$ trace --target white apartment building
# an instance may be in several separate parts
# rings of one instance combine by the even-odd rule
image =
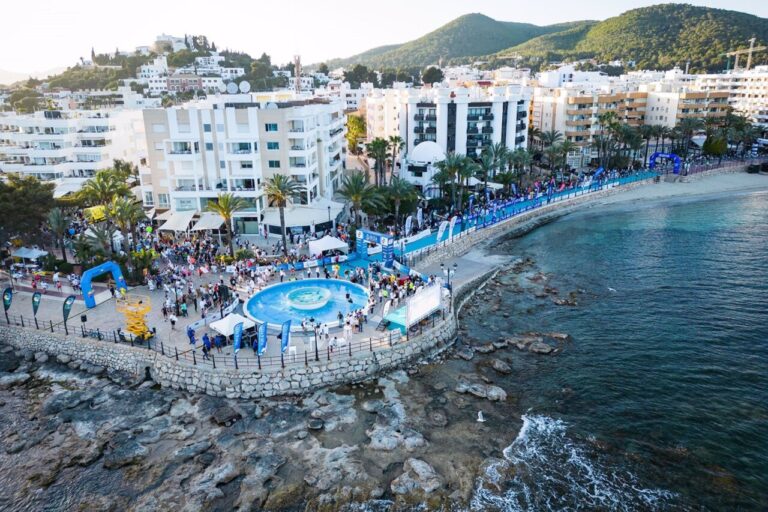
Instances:
[[[397,134],[405,142],[401,165],[404,170],[400,176],[415,184],[426,194],[431,187],[431,172],[426,167],[434,164],[441,155],[452,152],[478,157],[485,148],[495,143],[502,143],[512,150],[527,147],[527,121],[529,101],[520,87],[509,87],[435,88],[375,90],[366,97],[367,140],[379,137],[386,138]]]
[[[170,45],[173,52],[177,52],[182,50],[187,49],[184,37],[178,37],[165,34],[160,34],[162,35],[156,37],[156,41],[155,46],[157,48],[164,44]]]
[[[314,88],[314,78],[311,76],[300,76],[300,91],[310,93]],[[296,78],[294,77],[288,77],[288,88],[295,91]]]
[[[374,89],[373,83],[361,83],[360,88],[355,90],[348,82],[343,82],[339,80],[331,80],[326,86],[315,89],[314,93],[316,97],[333,98],[339,98],[343,100],[345,104],[345,110],[350,111],[356,111],[363,107],[366,98]]]
[[[268,207],[264,189],[265,180],[276,174],[289,175],[305,187],[286,211],[286,219],[289,226],[320,225],[336,217],[344,206],[331,200],[341,181],[345,120],[343,102],[317,99],[294,99],[285,102],[286,92],[222,95],[167,109],[148,109],[144,111],[144,121],[149,155],[147,168],[140,173],[144,206],[168,211],[165,216],[191,220],[193,213],[206,211],[209,202],[222,192],[231,192],[247,200],[249,207],[236,215],[235,225],[238,233],[258,233],[262,223],[277,234],[280,224],[277,210]]]
[[[768,66],[758,66],[748,71],[739,71],[719,74],[693,75],[695,79],[694,85],[697,89],[705,91],[727,91],[729,95],[728,102],[735,111],[748,117],[753,123],[768,126]]]
[[[141,65],[137,70],[137,78],[144,83],[148,80],[154,78],[164,77],[168,75],[167,57],[163,55],[155,58],[152,63]]]
[[[137,164],[147,155],[140,110],[117,110],[105,111],[79,110],[73,111],[47,110],[29,114],[0,114],[0,171],[34,176],[42,180],[91,177],[99,170],[111,167],[113,159],[122,159]]]
[[[537,84],[541,87],[547,87],[551,88],[564,86],[569,83],[605,83],[608,79],[607,75],[601,72],[593,71],[577,71],[572,63],[558,67],[558,69],[541,72],[536,75]]]

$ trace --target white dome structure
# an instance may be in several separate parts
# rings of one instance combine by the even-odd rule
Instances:
[[[414,163],[422,163],[426,164],[439,162],[445,159],[445,153],[439,144],[433,141],[425,141],[415,146],[413,150],[409,156],[408,160]]]

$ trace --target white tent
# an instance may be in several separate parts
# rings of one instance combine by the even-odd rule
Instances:
[[[192,227],[192,231],[201,231],[219,229],[224,222],[224,219],[220,215],[210,212],[203,212],[201,216],[197,223]]]
[[[48,252],[41,250],[33,248],[22,247],[17,249],[12,252],[12,256],[18,258],[25,259],[34,260],[47,255]]]
[[[175,211],[163,225],[159,227],[159,230],[173,231],[175,232],[187,230],[192,219],[196,213],[195,209],[188,211]]]
[[[310,255],[317,255],[321,254],[325,251],[336,250],[340,250],[346,252],[348,251],[348,245],[343,241],[329,235],[327,235],[318,240],[311,240],[308,242]]]
[[[211,323],[210,327],[223,335],[228,336],[232,335],[236,324],[243,322],[243,329],[248,329],[255,326],[255,322],[236,313],[232,313],[223,319]]]

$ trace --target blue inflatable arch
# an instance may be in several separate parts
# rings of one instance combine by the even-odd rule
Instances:
[[[673,168],[673,174],[679,174],[680,172],[681,162],[680,158],[676,154],[655,152],[651,156],[649,162],[649,167],[652,171],[655,167],[657,158],[671,159],[674,161]]]
[[[127,290],[127,285],[119,265],[113,261],[108,261],[85,271],[82,276],[81,283],[81,287],[85,302],[87,308],[94,308],[96,304],[92,288],[92,279],[107,272],[111,272],[116,285],[117,290]]]

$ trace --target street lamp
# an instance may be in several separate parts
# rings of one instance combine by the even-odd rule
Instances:
[[[458,265],[455,263],[450,267],[446,267],[444,263],[441,263],[440,266],[443,273],[447,278],[447,285],[448,289],[452,291],[451,284],[451,278],[457,270]]]

